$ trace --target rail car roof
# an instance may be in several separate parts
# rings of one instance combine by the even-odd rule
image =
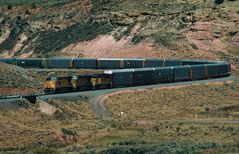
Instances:
[[[174,66],[172,67],[176,69],[179,68],[190,68],[190,65],[183,65],[181,66]]]
[[[154,67],[155,70],[165,70],[169,69],[173,70],[174,66],[168,66],[166,67]]]
[[[46,79],[47,81],[54,80],[61,80],[65,79],[68,80],[72,79],[72,76],[69,76],[65,77],[49,77]]]
[[[73,58],[73,60],[96,60],[96,58]]]
[[[124,58],[124,60],[133,60],[144,61],[146,59],[142,58]]]
[[[92,77],[96,77],[94,78],[101,77],[109,77],[109,74],[105,74],[101,73],[102,74],[92,74]]]
[[[16,58],[18,59],[14,59],[17,60],[44,60],[46,58]]]
[[[156,70],[152,67],[147,67],[149,68],[135,68],[134,70],[135,72],[142,71],[151,71]]]
[[[121,60],[121,61],[125,59],[122,58],[98,58],[98,60],[107,60],[108,61],[113,60],[113,61],[117,60]]]
[[[48,58],[48,60],[73,60],[73,58]]]
[[[81,75],[75,76],[77,75],[73,76],[72,75],[72,79],[76,79],[85,78],[89,78],[93,75],[91,74],[84,74],[86,75]]]
[[[130,72],[134,72],[134,69],[118,69],[116,70],[108,70],[104,71],[104,74],[110,74],[117,73]]]

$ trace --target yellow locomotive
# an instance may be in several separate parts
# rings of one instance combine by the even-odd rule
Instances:
[[[112,83],[111,78],[110,80],[110,75],[106,74],[96,74],[92,75],[90,80],[91,82],[92,89],[102,89],[111,87]]]
[[[70,91],[76,91],[83,90],[87,90],[91,89],[91,85],[90,78],[91,80],[91,75],[84,75],[80,76],[72,76],[71,82],[73,87],[72,88]]]
[[[69,91],[73,89],[73,85],[71,81],[72,79],[72,77],[50,77],[46,79],[44,87],[44,92],[46,93],[50,93],[65,92]]]
[[[87,75],[76,76],[62,77],[50,77],[46,79],[44,87],[44,92],[47,93],[58,93],[67,92],[80,91],[94,89],[104,88],[108,88],[112,85],[111,84],[110,76],[106,74],[91,74]]]

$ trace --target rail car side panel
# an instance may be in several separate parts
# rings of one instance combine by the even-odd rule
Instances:
[[[144,59],[126,59],[122,60],[124,61],[124,68],[143,68],[144,66]]]
[[[190,70],[189,66],[175,66],[173,67],[174,77],[174,81],[185,81],[190,80]]]
[[[220,64],[219,67],[219,76],[226,76],[230,75],[231,71],[230,70],[230,64],[224,63],[225,64]]]
[[[219,76],[219,64],[206,64],[205,67],[206,65],[207,78],[214,78]]]
[[[95,69],[99,68],[97,66],[97,59],[93,58],[76,58],[74,59],[73,60],[73,67],[77,69]]]
[[[28,68],[43,68],[44,66],[44,62],[43,64],[44,59],[42,58],[29,58],[25,59],[16,59],[15,62],[16,65],[21,67]]]
[[[134,85],[144,85],[151,84],[155,83],[155,79],[154,70],[153,68],[148,68],[146,69],[134,69],[133,79],[134,81]]]
[[[163,68],[153,68],[155,69],[154,74],[155,72],[155,81],[156,83],[165,82],[172,82],[174,78],[173,73],[173,68],[171,67],[165,67]]]
[[[178,66],[182,65],[182,64],[181,60],[166,60],[165,58],[164,62],[164,66]]]
[[[14,64],[14,62],[15,60],[11,58],[0,58],[0,62],[8,64]]]
[[[119,69],[124,67],[123,64],[123,59],[112,59],[108,58],[110,59],[106,58],[108,59],[103,58],[99,58],[98,60],[97,58],[98,64],[98,68],[101,69]]]
[[[70,58],[49,58],[51,59],[47,59],[47,67],[50,68],[73,68],[73,60]]]
[[[163,67],[164,63],[164,60],[158,59],[145,59],[144,67]]]
[[[204,79],[206,78],[206,66],[204,65],[191,65],[190,68],[190,72],[191,70],[190,74],[191,76],[190,75],[191,80]]]
[[[133,84],[133,71],[135,70],[131,69],[126,69],[122,70],[112,70],[103,72],[106,74],[109,74],[110,76],[111,81],[112,83],[112,87],[117,87],[132,86]]]

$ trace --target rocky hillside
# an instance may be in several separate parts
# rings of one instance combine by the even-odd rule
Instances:
[[[28,57],[45,56],[49,57],[53,56],[84,57],[150,57],[173,58],[217,59],[225,59],[230,60],[234,63],[238,63],[239,43],[239,4],[238,0],[176,0],[136,0],[47,0],[34,0],[30,1],[26,0],[5,0],[0,2],[0,57]]]

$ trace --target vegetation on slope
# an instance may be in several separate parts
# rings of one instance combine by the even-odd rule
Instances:
[[[31,92],[31,93],[40,91],[42,88],[42,83],[36,79],[28,75],[28,71],[20,67],[3,63],[0,63],[0,75],[1,73],[0,82],[0,95],[7,95],[11,94],[12,95],[21,94],[25,94]]]
[[[80,98],[76,101],[72,100],[49,100],[49,104],[55,106],[58,110],[51,115],[47,115],[42,112],[41,101],[34,105],[26,103],[26,107],[18,110],[4,110],[0,112],[0,152],[5,153],[9,152],[14,153],[104,153],[180,153],[189,153],[193,152],[202,153],[225,153],[238,151],[238,146],[239,124],[230,121],[238,118],[238,82],[231,85],[205,85],[180,88],[179,89],[155,90],[150,92],[141,92],[111,96],[106,102],[107,109],[112,112],[112,118],[107,120],[95,118],[90,109],[86,98]],[[123,111],[125,114],[118,114]],[[139,99],[142,101],[133,101]],[[174,97],[177,99],[169,99]],[[198,114],[197,118],[194,114]],[[216,97],[219,97],[216,102]],[[204,97],[198,97],[203,95]]]
[[[194,31],[192,32],[203,30],[191,28],[197,22],[215,22],[216,28],[212,27],[217,31],[209,32],[211,36],[201,37],[197,39],[207,42],[208,37],[215,37],[227,45],[229,43],[229,48],[234,47],[237,43],[232,44],[237,38],[238,29],[233,26],[236,22],[236,15],[239,10],[237,1],[224,1],[222,5],[217,5],[208,1],[203,2],[198,0],[192,1],[161,1],[155,0],[145,1],[141,0],[137,1],[128,0],[130,1],[103,0],[99,1],[95,0],[85,0],[81,1],[71,0],[64,0],[58,1],[54,0],[48,1],[43,0],[37,1],[29,1],[23,0],[19,1],[13,0],[0,2],[1,10],[0,12],[2,16],[0,29],[2,34],[5,34],[9,29],[11,32],[7,38],[2,38],[3,41],[0,44],[0,51],[6,52],[15,49],[11,56],[18,56],[27,52],[34,51],[32,56],[46,55],[48,52],[59,51],[72,44],[91,40],[100,35],[110,34],[114,36],[117,41],[130,36],[132,44],[137,44],[145,40],[151,42],[160,49],[165,49],[185,51],[195,51],[202,50],[202,46],[185,36],[187,32]],[[222,34],[217,30],[221,22],[228,22],[228,27],[226,32]],[[21,38],[22,33],[28,38],[16,49],[14,48]],[[131,33],[137,25],[139,27],[137,31],[132,34]],[[17,19],[20,19],[18,24],[14,24]],[[201,36],[200,32],[195,36]],[[208,31],[211,29],[206,29],[203,31]],[[232,32],[236,36],[231,36]]]
[[[102,34],[106,34],[112,31],[114,27],[110,24],[105,22],[95,22],[89,21],[83,24],[73,25],[61,31],[57,32],[51,31],[43,32],[38,36],[37,41],[41,43],[36,44],[35,49],[36,52],[44,52],[46,53],[50,51],[58,51],[66,47],[72,43],[75,43],[79,41],[86,41],[91,40]]]
[[[46,7],[57,7],[55,6],[59,7],[69,3],[72,2],[77,1],[75,0],[30,0],[32,1],[26,0],[4,0],[0,1],[0,6],[7,6],[9,7],[16,6],[29,5],[34,6],[38,5]]]
[[[189,87],[170,89],[172,88],[166,89],[151,90],[144,92],[139,92],[122,94],[110,96],[110,98],[106,101],[106,105],[112,113],[112,116],[116,118],[119,117],[120,112],[124,112],[124,118],[131,120],[137,120],[144,119],[152,121],[182,118],[185,119],[194,119],[195,117],[200,119],[205,118],[216,118],[220,115],[221,117],[235,119],[239,116],[237,111],[239,98],[238,99],[239,94],[238,89],[239,89],[238,84],[234,84],[230,85],[226,84],[224,85],[218,84],[220,85],[209,86],[205,85],[199,86],[189,86]],[[230,108],[232,110],[227,110]]]

